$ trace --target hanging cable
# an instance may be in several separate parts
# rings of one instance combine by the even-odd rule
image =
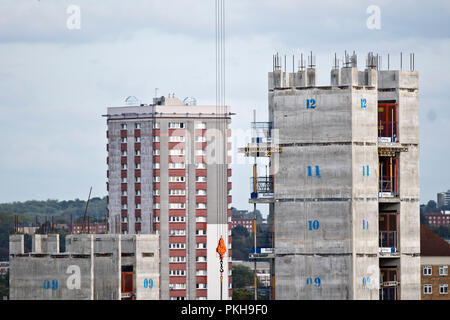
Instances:
[[[220,294],[221,300],[223,295],[223,258],[226,251],[226,246],[222,236],[228,236],[227,210],[228,206],[227,185],[228,187],[227,147],[228,145],[227,140],[228,132],[226,124],[225,87],[225,0],[215,0],[215,15],[216,47],[216,128],[214,136],[215,142],[216,184],[217,199],[216,204],[216,220],[217,226],[216,233],[218,241],[217,251],[220,257]]]

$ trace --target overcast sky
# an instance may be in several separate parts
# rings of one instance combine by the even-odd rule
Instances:
[[[106,196],[106,120],[102,116],[110,106],[122,106],[127,96],[134,95],[145,103],[151,102],[157,87],[159,96],[173,93],[181,99],[192,95],[201,104],[215,104],[215,57],[214,0],[70,0],[1,0],[0,5],[0,161],[0,202],[54,199],[65,200],[77,198],[86,199],[91,185],[95,196]],[[267,74],[272,68],[272,53],[306,55],[311,49],[316,56],[319,85],[329,85],[329,73],[335,51],[341,58],[345,50],[358,52],[360,71],[364,68],[363,62],[368,51],[382,54],[384,65],[390,52],[391,69],[399,67],[400,52],[404,53],[404,69],[409,61],[408,53],[415,52],[415,67],[420,77],[420,153],[421,203],[436,198],[436,193],[450,189],[449,159],[450,117],[450,1],[370,1],[226,0],[226,47],[227,89],[226,100],[236,114],[233,119],[232,130],[247,130],[255,108],[259,122],[267,119]],[[250,165],[233,164],[233,207],[248,209]],[[367,21],[373,14],[366,9],[373,4],[380,9],[380,29],[374,29]],[[80,10],[79,26],[76,20],[72,5]],[[235,138],[233,148],[241,147]]]

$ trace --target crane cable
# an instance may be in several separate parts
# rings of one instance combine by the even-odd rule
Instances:
[[[228,236],[227,227],[224,231],[224,226],[227,219],[224,220],[224,215],[223,210],[226,205],[225,213],[227,213],[227,200],[225,206],[224,197],[228,199],[227,193],[228,187],[224,187],[224,183],[228,186],[227,147],[227,140],[228,132],[226,124],[225,89],[225,8],[224,4],[225,0],[215,0],[215,13],[216,59],[216,129],[215,140],[216,146],[223,146],[222,152],[216,152],[217,180],[217,198],[216,205],[217,231],[218,245],[216,250],[219,255],[220,270],[220,298],[222,301],[223,293],[223,259],[227,249],[223,237],[224,232]],[[224,181],[224,167],[227,179]],[[222,159],[217,157],[223,157]]]

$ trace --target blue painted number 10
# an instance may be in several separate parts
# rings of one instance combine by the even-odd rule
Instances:
[[[319,228],[319,221],[317,220],[313,220],[315,221],[308,220],[308,224],[309,228],[308,230],[318,230]]]

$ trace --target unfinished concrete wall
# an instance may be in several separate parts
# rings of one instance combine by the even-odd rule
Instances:
[[[96,300],[120,300],[121,294],[121,244],[121,235],[102,235],[99,234],[92,237],[94,254],[93,256],[94,262],[94,298]]]
[[[31,299],[36,300],[114,300],[121,299],[121,269],[123,265],[131,266],[135,272],[136,295],[137,299],[159,299],[159,262],[158,249],[159,239],[158,235],[101,235],[84,234],[80,235],[70,235],[66,237],[67,253],[32,253],[26,254],[20,253],[10,254],[10,295],[13,300]],[[143,288],[149,290],[148,282],[145,288],[144,277],[152,277],[151,293],[147,293],[141,290]],[[17,237],[14,234],[11,238],[13,244]]]
[[[275,259],[276,281],[276,290],[275,295],[277,300],[283,300],[287,299],[292,300],[320,300],[324,299],[337,300],[352,299],[352,285],[351,276],[352,262],[351,255],[303,255],[299,254],[297,255],[281,255]]]
[[[22,234],[12,234],[14,235],[10,235],[9,242],[9,254],[23,254],[24,252],[24,235]]]
[[[59,245],[59,234],[34,234],[32,237],[32,252],[35,253],[58,253],[60,252]]]
[[[159,278],[159,237],[156,235],[141,235],[136,240],[136,249],[135,253],[136,261],[135,269],[136,275],[135,281],[136,293],[136,300],[159,300],[160,293]]]

